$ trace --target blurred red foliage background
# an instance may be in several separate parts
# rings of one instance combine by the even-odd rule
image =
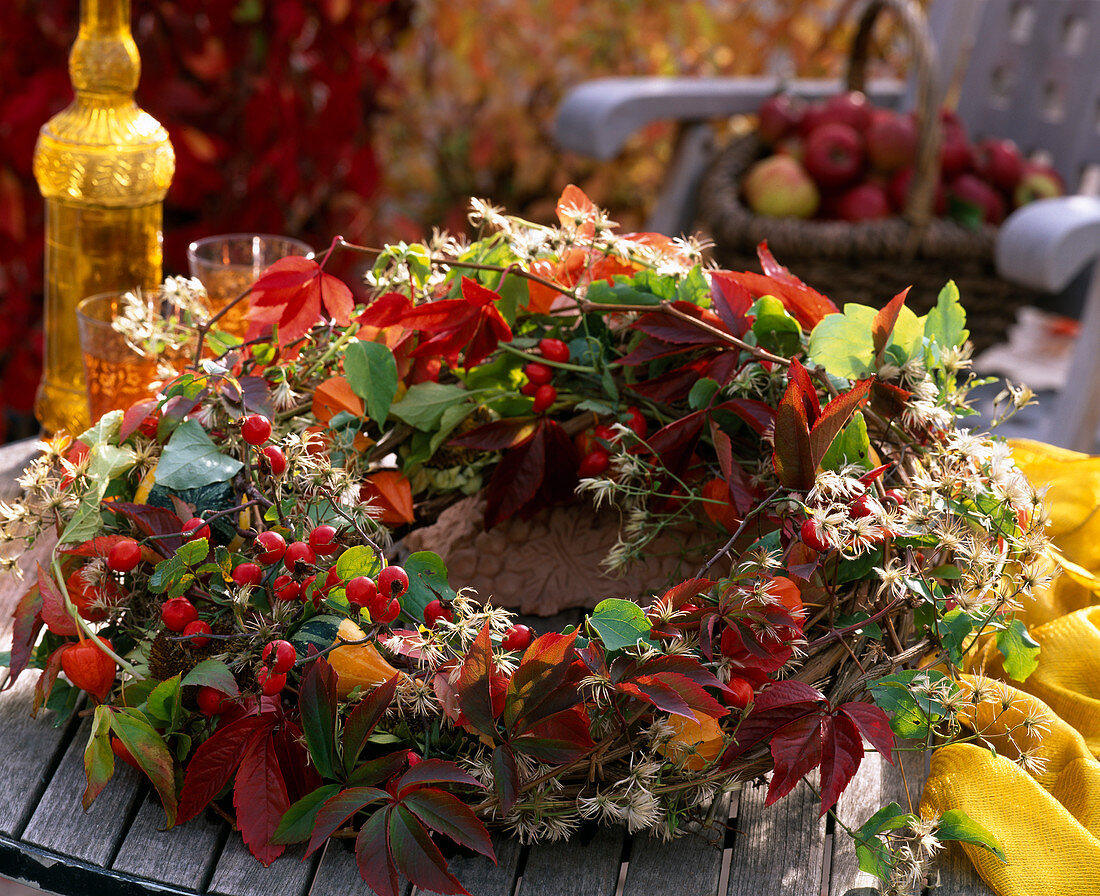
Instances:
[[[184,273],[186,244],[197,236],[240,231],[284,233],[326,248],[335,233],[368,244],[420,237],[435,226],[462,228],[469,196],[482,196],[534,220],[548,219],[564,184],[575,181],[626,226],[639,225],[655,195],[675,132],[660,125],[639,136],[617,161],[601,165],[556,151],[552,137],[553,114],[566,88],[586,78],[614,74],[745,74],[769,71],[810,76],[838,72],[847,38],[851,0],[782,0],[773,4],[607,0],[472,0],[452,4],[423,0],[132,0],[132,26],[143,64],[137,101],[168,128],[176,153],[176,175],[165,204],[165,272]],[[43,206],[30,168],[39,126],[71,100],[66,61],[79,19],[79,0],[4,0],[0,5],[0,392],[0,441],[35,432],[30,409],[40,370]]]

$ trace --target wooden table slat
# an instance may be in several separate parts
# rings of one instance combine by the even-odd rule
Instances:
[[[220,896],[254,896],[259,893],[265,896],[305,896],[309,892],[318,860],[315,856],[304,860],[305,845],[289,846],[285,853],[265,869],[249,852],[239,834],[234,834],[229,837],[217,862],[208,892]]]
[[[636,836],[631,844],[628,869],[622,896],[651,896],[658,893],[668,896],[713,896],[717,893],[721,875],[726,822],[729,817],[730,798],[722,797],[714,812],[714,822],[711,827],[692,831],[672,841],[666,841],[652,835]]]
[[[112,864],[113,870],[143,878],[168,883],[181,888],[200,892],[211,877],[225,841],[231,835],[226,824],[205,813],[187,823],[167,831],[163,830],[166,821],[164,811],[153,791],[148,790]]]
[[[86,718],[81,724],[48,785],[22,836],[26,842],[101,866],[110,865],[122,841],[143,791],[143,777],[125,763],[116,763],[115,775],[86,813],[80,803],[86,786],[83,756],[92,721]]]
[[[537,844],[531,847],[520,883],[519,896],[615,896],[626,834],[624,827],[600,828],[589,842],[583,843],[575,838],[565,842]]]
[[[767,785],[751,783],[741,790],[726,896],[758,896],[762,893],[787,894],[791,896],[813,896],[820,892],[825,845],[825,819],[817,817],[818,801],[809,787],[802,782],[786,797],[769,807],[764,807]]]

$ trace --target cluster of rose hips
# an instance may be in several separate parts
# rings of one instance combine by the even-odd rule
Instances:
[[[609,425],[599,424],[577,435],[574,441],[580,457],[578,472],[579,478],[591,478],[602,474],[609,468],[610,460],[609,445],[618,439],[619,435]],[[648,433],[648,425],[643,414],[637,407],[631,406],[626,409],[625,425],[635,433],[639,439],[644,439]]]
[[[285,456],[281,448],[276,445],[268,445],[264,444],[271,438],[272,428],[270,420],[263,414],[255,413],[245,416],[240,423],[240,432],[243,439],[246,443],[254,447],[262,447],[260,453],[264,457],[271,472],[277,476],[282,474],[286,469],[287,464]]]
[[[550,383],[555,373],[551,367],[540,362],[531,362],[523,368],[528,381],[521,389],[521,393],[534,399],[532,409],[534,413],[541,414],[550,408],[557,399],[557,389]],[[567,363],[570,359],[570,351],[566,343],[558,339],[544,338],[538,342],[538,351],[542,358],[555,363]]]

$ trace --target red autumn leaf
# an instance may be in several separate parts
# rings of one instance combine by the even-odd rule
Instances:
[[[500,805],[502,814],[507,815],[514,806],[519,797],[520,783],[518,768],[514,752],[506,742],[497,746],[492,756],[492,764],[494,791]]]
[[[871,406],[875,412],[891,421],[902,414],[907,405],[912,393],[900,387],[876,379],[873,384],[871,395]]]
[[[478,364],[494,351],[500,341],[510,341],[512,337],[511,329],[497,307],[499,294],[464,276],[461,281],[462,298],[437,301],[415,307],[400,318],[402,325],[423,333],[436,334],[412,351],[412,357],[439,355],[453,365],[458,363],[460,357],[467,368]]]
[[[487,622],[467,651],[462,663],[456,685],[458,701],[466,727],[470,731],[492,737],[496,736],[496,721],[490,687],[490,678],[493,673],[492,644]]]
[[[549,633],[536,638],[526,649],[520,663],[509,681],[505,699],[504,720],[510,732],[519,734],[532,725],[577,703],[579,699],[570,668],[574,655],[575,632],[569,634]]]
[[[150,543],[155,549],[166,557],[175,553],[183,543],[181,534],[182,522],[179,516],[166,509],[146,504],[136,504],[124,502],[113,502],[108,506],[111,512],[122,515],[136,526],[143,534],[154,537]]]
[[[382,801],[389,802],[391,798],[388,792],[368,785],[346,789],[326,800],[317,813],[310,839],[305,853],[306,858],[327,842],[329,837],[342,826],[355,814],[365,807],[373,803]],[[385,855],[385,848],[379,855]]]
[[[727,328],[734,336],[741,337],[750,329],[751,323],[748,313],[754,301],[748,289],[727,271],[712,271],[710,275],[712,306]]]
[[[447,760],[425,759],[409,768],[394,785],[398,799],[402,800],[411,793],[430,784],[446,783],[470,786],[479,789],[483,787],[480,781],[462,769],[455,763]]]
[[[403,316],[412,310],[413,304],[410,298],[404,294],[392,292],[383,295],[372,302],[354,321],[361,325],[380,329],[400,324]]]
[[[353,392],[345,377],[340,374],[326,379],[316,387],[312,402],[312,413],[322,423],[327,425],[336,414],[343,412],[351,413],[355,416],[363,416],[364,406],[362,399]]]
[[[66,609],[64,597],[50,573],[39,563],[37,567],[37,585],[41,600],[41,618],[49,630],[55,634],[65,636],[76,636],[78,632],[77,624]]]
[[[648,444],[658,457],[662,466],[673,475],[681,475],[689,464],[701,436],[706,418],[706,411],[700,410],[686,415],[668,424],[657,431],[648,439]]]
[[[282,771],[289,797],[292,803],[321,787],[323,782],[315,764],[311,762],[302,729],[290,719],[284,719],[282,725],[276,728],[271,736],[279,766]]]
[[[61,660],[65,651],[71,646],[71,642],[67,642],[50,653],[46,665],[36,683],[32,704],[31,717],[36,717],[38,710],[44,706],[49,697],[57,677],[61,670]]]
[[[678,344],[653,337],[649,337],[640,342],[632,351],[618,360],[618,364],[629,367],[643,365],[653,361],[694,350],[697,346],[690,344]]]
[[[589,197],[580,188],[573,184],[568,184],[564,189],[556,205],[556,212],[559,222],[563,228],[574,229],[578,238],[584,240],[591,240],[595,231],[594,222],[599,210]]]
[[[447,862],[425,827],[408,808],[399,804],[388,812],[388,835],[389,851],[395,865],[419,890],[445,894],[469,894],[456,877],[447,870]]]
[[[574,706],[546,718],[527,729],[524,734],[512,739],[511,744],[514,750],[544,763],[558,765],[578,760],[594,749],[595,744],[591,737],[589,716],[583,706]]]
[[[447,444],[456,447],[467,447],[487,451],[501,451],[516,447],[526,442],[533,437],[538,427],[538,422],[528,417],[506,417],[479,426],[457,437],[450,439]]]
[[[835,439],[847,424],[855,412],[864,402],[871,387],[872,380],[864,380],[854,384],[848,392],[839,395],[827,404],[812,427],[809,436],[812,463],[815,469],[819,465]]]
[[[711,407],[711,412],[726,411],[732,413],[748,425],[757,435],[761,435],[772,425],[775,418],[775,410],[765,403],[754,399],[734,398]]]
[[[252,855],[266,867],[284,852],[286,846],[273,844],[271,839],[282,817],[291,805],[272,739],[270,728],[263,737],[252,741],[241,760],[235,780],[233,801],[236,811],[236,820],[244,841]]]
[[[536,425],[533,435],[526,441],[507,451],[495,468],[486,490],[485,525],[487,529],[517,514],[531,512],[540,507],[570,499],[577,482],[577,464],[576,447],[556,421],[541,418]]]
[[[700,327],[664,311],[655,311],[644,314],[632,324],[633,328],[664,342],[694,347],[717,346],[725,346],[729,344]],[[720,331],[725,330],[725,326],[719,317],[690,303],[681,301],[673,303],[672,307],[683,313]]]
[[[260,335],[266,325],[277,324],[279,345],[285,345],[298,339],[321,319],[322,307],[339,326],[350,325],[350,314],[354,306],[354,299],[348,286],[336,277],[323,272],[316,261],[298,256],[293,256],[277,260],[257,280],[252,288],[248,317],[250,322],[249,339]]]
[[[120,427],[119,442],[125,442],[133,433],[139,429],[149,415],[155,411],[159,404],[158,399],[151,399],[134,404],[124,412],[123,419]]]
[[[910,287],[907,288],[897,295],[877,312],[872,323],[873,342],[876,361],[880,361],[890,336],[893,331],[902,307],[909,291]]]
[[[776,733],[771,740],[771,751],[774,762],[774,771],[764,805],[770,805],[790,792],[806,774],[820,765],[821,816],[834,805],[860,765],[864,752],[859,731],[853,721],[846,716],[823,712],[816,715],[808,715],[793,722]]]
[[[737,729],[734,741],[723,754],[722,763],[724,768],[734,759],[771,737],[774,733],[788,724],[807,715],[818,714],[828,702],[823,694],[815,688],[797,681],[776,681],[768,684],[757,693],[750,713],[741,723]]]
[[[381,509],[381,514],[378,518],[384,525],[393,527],[412,523],[416,520],[410,482],[406,476],[399,471],[388,470],[371,474],[364,479],[359,496],[360,501]]]
[[[642,674],[617,684],[617,688],[655,706],[665,712],[694,720],[698,718],[697,712],[714,717],[721,717],[729,711],[698,684],[686,676],[672,671],[661,671],[653,674]]]
[[[856,701],[842,704],[837,711],[846,715],[855,723],[863,737],[874,746],[879,753],[893,764],[894,735],[885,712],[875,705]]]
[[[692,578],[679,583],[671,587],[662,596],[660,600],[677,610],[686,603],[694,602],[695,598],[701,594],[706,594],[717,583],[713,580],[702,578]]]
[[[821,412],[820,400],[809,373],[797,358],[792,358],[788,373],[790,381],[797,382],[805,408],[806,415],[810,428],[814,426]]]
[[[42,600],[39,588],[35,584],[25,593],[16,606],[13,616],[12,640],[7,680],[3,689],[10,688],[18,677],[27,666],[33,653],[33,648],[42,625],[40,614],[42,605]]]
[[[401,798],[402,803],[427,827],[446,836],[457,844],[477,852],[494,861],[495,855],[490,838],[483,824],[469,807],[454,795],[435,788],[421,788]]]
[[[806,491],[813,485],[816,467],[811,451],[809,425],[806,406],[801,383],[792,377],[777,407],[775,416],[773,465],[780,483],[787,488]]]
[[[249,716],[219,727],[212,736],[199,746],[186,768],[183,786],[181,790],[177,822],[181,824],[198,815],[229,782],[244,756],[254,741],[266,735],[276,722],[274,714]]]
[[[832,301],[805,283],[776,261],[767,246],[766,240],[757,246],[757,255],[765,275],[782,288],[777,292],[784,304],[807,330],[811,330],[823,317],[840,311]]]

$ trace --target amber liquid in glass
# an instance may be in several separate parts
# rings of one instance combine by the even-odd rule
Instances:
[[[166,130],[133,102],[141,66],[130,30],[130,0],[82,0],[80,29],[68,63],[75,94],[74,102],[42,127],[34,157],[34,173],[46,202],[45,315],[45,368],[34,410],[45,431],[81,432],[90,421],[75,309],[79,300],[110,289],[154,288],[162,278],[162,203],[174,171],[174,156]]]
[[[138,402],[150,398],[153,391],[149,385],[159,380],[157,359],[135,353],[132,360],[124,364],[85,353],[82,358],[88,381],[87,399],[93,419],[97,419],[107,412],[114,409],[126,410]]]

